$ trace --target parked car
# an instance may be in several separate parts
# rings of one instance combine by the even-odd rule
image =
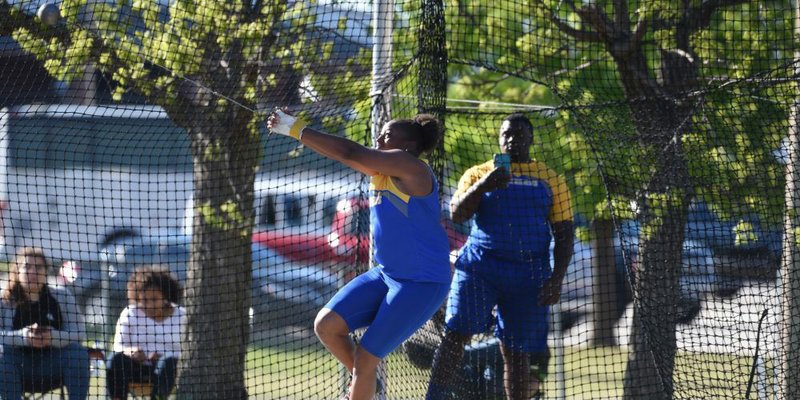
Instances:
[[[336,292],[341,283],[341,279],[327,269],[318,266],[297,263],[287,259],[272,249],[253,243],[253,294],[252,301],[254,330],[264,327],[301,326],[312,327],[316,314]]]
[[[370,243],[369,220],[369,201],[365,198],[351,196],[339,199],[330,216],[330,225],[302,231],[287,229],[279,229],[261,224],[252,237],[254,242],[273,249],[290,259],[298,262],[348,268],[350,277],[356,273],[366,270],[369,259]],[[456,250],[463,245],[467,237],[464,227],[443,216],[441,222],[446,232],[451,250]],[[296,207],[294,213],[298,215],[307,215],[298,219],[313,219],[313,213],[326,207],[317,206]],[[256,216],[264,215],[269,213],[259,211]],[[318,219],[326,220],[323,212]],[[321,202],[318,197],[315,202]],[[271,204],[266,201],[262,203]]]
[[[98,292],[98,298],[93,300],[93,303],[106,306],[102,321],[113,324],[116,318],[128,303],[127,298],[127,283],[133,271],[140,266],[155,264],[164,266],[183,284],[185,284],[189,258],[188,245],[189,241],[188,237],[175,235],[151,236],[132,235],[117,238],[100,246],[99,255],[101,262],[101,272],[107,272],[108,290]]]
[[[101,263],[99,256],[96,252],[86,253],[83,257],[76,257],[64,260],[58,259],[50,260],[56,268],[57,266],[56,275],[51,278],[51,284],[69,288],[75,297],[77,304],[84,310],[92,298],[97,296],[101,289],[102,276],[101,269]]]
[[[690,323],[701,310],[703,301],[707,298],[718,293],[720,284],[712,251],[700,241],[687,240],[683,242],[682,253],[682,262],[679,280],[679,296],[677,304],[677,322],[682,323]],[[634,255],[638,255],[638,236],[629,238]],[[631,263],[632,280],[635,280],[638,263],[638,257],[634,257]]]
[[[703,202],[693,202],[690,206],[685,234],[687,239],[699,241],[711,249],[714,255],[718,273],[728,286],[728,294],[732,294],[735,287],[742,285],[737,282],[753,279],[762,280],[776,279],[780,264],[782,245],[782,226],[765,223],[757,214],[746,214],[725,219],[721,218]]]
[[[689,323],[700,311],[705,298],[718,292],[720,284],[712,251],[700,241],[687,240],[683,242],[681,273],[679,282],[680,296],[678,303],[678,322]],[[593,311],[595,287],[593,263],[595,259],[595,251],[588,243],[575,239],[572,259],[563,282],[561,300],[562,322],[567,328]],[[618,315],[622,314],[625,308],[633,299],[631,288],[638,264],[639,242],[637,224],[624,223],[621,227],[622,239],[616,234],[614,238],[616,291],[618,295],[617,309]]]
[[[595,259],[595,252],[587,242],[575,239],[573,245],[573,255],[562,285],[560,304],[562,328],[567,329],[580,320],[592,314],[596,300],[594,294],[596,290],[595,284],[593,263]],[[617,318],[622,314],[627,304],[632,300],[627,272],[627,266],[620,255],[616,260],[614,270],[616,286],[613,290],[617,295],[617,302],[615,309]],[[614,251],[619,255],[623,254],[618,247]],[[614,243],[619,244],[618,240]]]
[[[190,253],[190,236],[176,234],[171,235],[121,235],[100,246],[98,268],[75,270],[76,278],[66,285],[75,292],[90,293],[89,298],[84,301],[88,322],[98,324],[113,324],[122,310],[127,304],[126,290],[128,278],[137,267],[150,264],[158,264],[167,267],[185,285]],[[252,247],[252,321],[256,330],[265,324],[271,327],[277,327],[297,325],[311,327],[317,311],[332,295],[338,288],[338,278],[325,269],[311,265],[298,264],[287,259],[273,250],[254,243]],[[107,290],[102,290],[103,280],[103,271],[107,272]],[[66,275],[70,275],[69,268],[62,268]]]

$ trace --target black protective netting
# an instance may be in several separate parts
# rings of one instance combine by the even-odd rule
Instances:
[[[307,119],[312,127],[371,146],[385,121],[432,113],[445,124],[444,139],[428,160],[439,180],[442,216],[461,292],[449,295],[451,312],[460,303],[459,319],[443,309],[377,367],[383,399],[501,399],[506,372],[516,398],[726,399],[731,398],[793,399],[800,397],[800,215],[800,148],[797,124],[797,1],[735,0],[605,0],[343,1],[58,1],[0,0],[0,205],[3,253],[0,311],[0,399],[65,386],[71,398],[119,397],[126,382],[147,382],[134,392],[162,391],[178,398],[334,399],[346,392],[351,376],[314,336],[314,317],[339,288],[371,267],[369,178],[282,135],[268,133],[267,118],[276,106]],[[558,300],[548,309],[535,304],[551,269],[567,265]],[[496,153],[512,153],[509,187],[487,184]],[[46,279],[34,273],[39,248],[52,266]],[[476,208],[468,210],[467,194],[475,192]],[[503,364],[500,342],[511,350]]]

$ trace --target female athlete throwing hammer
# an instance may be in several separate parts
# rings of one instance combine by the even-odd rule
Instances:
[[[305,120],[276,110],[269,118],[268,125],[272,132],[292,137],[324,156],[342,163],[371,177],[370,192],[371,228],[377,266],[351,281],[336,294],[317,315],[314,326],[316,334],[329,351],[352,373],[350,392],[343,398],[351,400],[372,399],[376,392],[376,372],[378,363],[427,321],[442,304],[448,292],[450,276],[447,236],[440,222],[440,207],[437,182],[431,168],[418,157],[435,148],[442,135],[441,124],[433,116],[422,114],[410,119],[396,119],[385,124],[374,148],[369,148],[344,138],[327,134],[306,126]],[[362,327],[368,327],[358,347],[351,339],[349,333]]]

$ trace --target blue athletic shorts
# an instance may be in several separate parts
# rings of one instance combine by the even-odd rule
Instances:
[[[449,284],[445,283],[422,282],[395,280],[383,273],[381,267],[376,267],[357,277],[342,288],[325,306],[340,315],[346,322],[351,332],[359,328],[368,327],[359,344],[372,355],[383,358],[400,345],[428,320],[442,304],[447,296]]]
[[[542,284],[551,275],[549,260],[545,256],[544,261],[528,260],[524,262],[499,257],[480,247],[466,245],[462,250],[456,262],[456,271],[452,282],[447,306],[446,321],[447,328],[464,335],[471,335],[485,332],[495,323],[495,336],[501,340],[503,345],[518,351],[531,353],[547,351],[547,341],[549,313],[549,306],[538,306],[538,297]],[[496,317],[492,311],[496,307]]]

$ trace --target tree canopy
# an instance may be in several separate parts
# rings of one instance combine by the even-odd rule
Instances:
[[[786,134],[786,123],[793,91],[787,79],[792,74],[792,9],[788,1],[765,3],[741,1],[695,2],[660,1],[652,2],[627,1],[585,2],[541,1],[529,2],[470,2],[454,1],[449,3],[451,97],[521,104],[556,106],[560,111],[540,131],[543,154],[536,155],[569,175],[578,211],[590,218],[606,212],[606,190],[598,174],[601,168],[616,205],[626,205],[653,170],[646,149],[636,145],[639,140],[625,102],[637,100],[626,97],[614,58],[600,37],[612,34],[597,28],[598,19],[618,27],[619,43],[625,35],[640,35],[634,43],[647,61],[645,79],[653,85],[662,83],[662,52],[679,46],[681,26],[692,11],[703,16],[690,30],[688,48],[697,60],[699,78],[695,85],[678,94],[694,104],[693,130],[682,138],[697,199],[708,201],[724,219],[755,212],[773,224],[778,222],[782,211],[783,169],[772,153]]]

